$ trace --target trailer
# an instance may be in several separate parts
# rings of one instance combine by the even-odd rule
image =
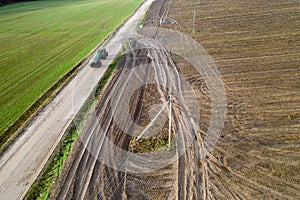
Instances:
[[[90,62],[90,66],[93,67],[100,67],[101,65],[101,59],[106,59],[106,58],[108,55],[108,53],[105,48],[102,48],[98,49],[93,57]]]

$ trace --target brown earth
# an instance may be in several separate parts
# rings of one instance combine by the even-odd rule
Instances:
[[[201,166],[202,170],[206,171],[207,182],[201,199],[299,199],[300,165],[299,147],[300,137],[300,57],[300,5],[299,1],[226,1],[222,0],[214,1],[179,1],[170,1],[171,7],[168,17],[178,22],[177,29],[191,36],[204,47],[213,58],[222,76],[225,85],[228,105],[226,119],[222,137],[209,157]],[[174,28],[173,24],[166,24],[165,27]]]
[[[144,41],[145,47],[137,41],[131,41],[128,46],[129,50],[136,49],[126,54],[108,87],[97,104],[95,118],[91,117],[80,139],[76,144],[64,168],[62,176],[52,189],[51,198],[76,199],[244,199],[300,199],[300,189],[300,73],[300,5],[298,1],[287,0],[269,1],[264,0],[244,1],[223,0],[209,1],[157,0],[151,7],[145,19],[145,27],[164,27],[178,30],[192,37],[205,48],[212,57],[222,77],[226,89],[227,107],[224,129],[215,147],[205,158],[200,158],[198,152],[209,126],[212,101],[205,78],[198,73],[193,67],[179,56],[172,54],[172,60],[165,48],[153,51],[151,41]],[[167,121],[156,136],[159,140],[144,139],[139,144],[132,135],[125,134],[134,132],[135,127],[129,119],[140,125],[146,126],[151,119],[148,113],[155,105],[164,103],[167,99],[168,90],[157,85],[145,84],[137,89],[130,98],[130,119],[124,118],[120,128],[115,115],[118,113],[111,104],[115,98],[125,98],[129,95],[122,86],[126,85],[124,80],[135,76],[143,82],[148,80],[153,75],[157,78],[172,74],[171,69],[184,76],[192,86],[197,96],[200,115],[200,133],[195,133],[196,139],[182,156],[177,150],[166,150],[164,146],[167,139]],[[143,165],[126,154],[128,150],[135,152],[144,152],[152,150],[149,145],[159,149],[166,155],[178,155],[178,159],[159,169],[139,173],[123,170],[123,165],[137,170]],[[179,135],[180,127],[187,122],[187,117],[180,107],[180,93],[185,94],[183,90],[174,95],[174,117],[172,138],[176,147],[185,142],[187,137],[192,134],[187,127],[182,127],[188,135]],[[121,156],[110,150],[106,138],[125,152],[119,164],[115,157]],[[140,34],[155,37],[158,29],[151,30],[141,29]],[[129,74],[131,69],[142,67],[143,75]],[[112,163],[105,165],[100,162],[102,156],[108,156]],[[155,169],[155,161],[146,166]],[[163,141],[156,146],[156,141]],[[177,84],[170,81],[170,85]],[[117,166],[118,170],[111,168]],[[152,72],[153,67],[156,71]]]

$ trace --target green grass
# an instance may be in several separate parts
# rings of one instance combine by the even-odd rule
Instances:
[[[98,98],[112,76],[120,61],[121,57],[118,57],[109,67],[97,85],[95,89],[95,93],[94,93],[87,99],[85,103],[76,116],[73,121],[68,128],[65,134],[64,138],[61,142],[51,160],[45,168],[39,178],[35,181],[24,198],[30,200],[34,199],[38,199],[43,200],[48,199],[50,190],[52,185],[57,179],[60,175],[64,163],[71,150],[73,144],[76,140],[82,129],[86,121],[89,111],[95,104],[99,98]]]
[[[142,26],[145,24],[146,17],[148,12],[146,12],[140,20],[136,27],[137,32],[141,27]]]
[[[0,7],[0,79],[0,136],[27,110],[52,86],[73,68],[75,64],[88,54],[92,49],[117,27],[138,7],[142,0],[75,0],[71,1],[59,0],[44,0],[46,1],[29,2]]]

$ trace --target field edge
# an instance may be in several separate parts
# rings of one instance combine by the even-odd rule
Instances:
[[[52,101],[57,94],[75,77],[80,70],[88,64],[88,61],[98,48],[102,45],[113,35],[132,17],[145,1],[143,0],[138,7],[136,7],[134,11],[127,17],[111,32],[101,41],[99,43],[92,51],[83,58],[72,68],[60,79],[55,83],[28,109],[14,122],[9,126],[4,131],[0,136],[0,157],[4,153],[6,149],[8,149],[21,134],[24,129],[41,110]]]

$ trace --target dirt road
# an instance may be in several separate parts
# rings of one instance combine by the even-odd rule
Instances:
[[[46,106],[24,131],[21,135],[0,158],[0,199],[21,199],[26,193],[30,186],[35,180],[52,153],[72,119],[94,88],[109,65],[122,47],[122,37],[127,34],[130,34],[135,28],[141,18],[153,0],[147,0],[136,12],[105,44],[105,46],[109,53],[108,58],[102,62],[101,68],[91,68],[87,66],[81,70],[78,74],[57,96],[47,107]]]
[[[165,32],[159,28],[160,24],[166,20],[166,10],[164,6],[165,1],[156,1],[151,7],[145,20],[146,26],[137,34],[133,33],[132,37],[127,40],[127,47],[128,51],[120,64],[117,72],[106,91],[101,97],[94,114],[73,151],[64,169],[62,176],[55,186],[51,193],[51,199],[119,199],[125,196],[130,199],[184,199],[199,198],[201,194],[200,175],[198,168],[198,161],[203,153],[201,134],[199,127],[199,118],[196,114],[199,110],[198,99],[201,94],[197,95],[189,83],[181,76],[181,72],[171,58],[170,49],[163,45],[163,43],[170,47],[183,48],[185,52],[192,54],[191,62],[203,66],[202,73],[207,79],[207,87],[215,87],[209,91],[211,95],[224,93],[216,71],[208,55],[198,49],[186,40],[180,42],[187,43],[186,47],[180,45],[176,39],[174,32]],[[166,102],[170,91],[174,92],[173,113],[173,135],[172,150],[161,149],[153,154],[133,154],[128,151],[131,139],[139,135],[149,120],[148,112],[155,112],[159,106]],[[155,135],[165,140],[166,138],[165,123],[162,123]],[[223,98],[214,98],[209,104],[217,104],[219,108],[226,106]],[[225,113],[211,109],[211,112],[217,113],[221,123]],[[218,124],[214,124],[213,131],[217,132]],[[147,136],[153,135],[153,129],[151,129]],[[149,23],[153,28],[146,27]],[[158,42],[156,36],[162,41]],[[196,137],[199,141],[194,143]],[[164,41],[167,37],[169,42]],[[196,174],[196,183],[194,174]]]
[[[279,1],[270,3],[270,1],[212,1],[157,0],[152,5],[145,19],[146,27],[127,42],[128,52],[123,59],[113,80],[99,101],[94,114],[76,145],[64,168],[62,176],[50,193],[52,199],[253,199],[299,199],[299,95],[299,42],[295,44],[289,41],[300,41],[296,23],[300,16],[296,11],[300,6],[294,1]],[[169,89],[175,92],[174,97],[172,137],[173,141],[171,150],[166,150],[163,145],[156,146],[155,140],[146,139],[139,143],[134,139],[149,122],[167,100]],[[175,35],[171,31],[164,35],[159,26],[179,30],[205,46],[216,62],[187,40],[183,45],[174,36],[172,45],[182,47],[182,51],[191,56],[188,63],[179,55],[154,40],[159,35],[162,42]],[[222,113],[214,109],[224,103],[219,95],[223,93],[218,77],[219,70],[223,78],[226,91],[226,105],[227,113],[222,133],[215,138],[218,140],[213,149],[203,156],[203,146],[208,148],[210,144],[203,141],[210,136],[210,131],[217,132],[218,123],[211,125],[211,121],[222,122]],[[156,126],[155,136],[164,141],[167,139],[167,119],[161,117],[162,126]],[[194,111],[200,110],[200,122],[193,121]],[[181,84],[180,74],[193,86]],[[203,67],[200,73],[194,68],[194,63]],[[290,26],[283,20],[287,17],[293,19]],[[151,153],[144,147],[155,146]],[[196,96],[197,106],[194,101],[193,91]],[[145,135],[153,136],[153,130]],[[219,113],[217,120],[212,117]],[[151,29],[145,29],[149,26],[155,27]],[[200,50],[203,54],[197,55]]]

